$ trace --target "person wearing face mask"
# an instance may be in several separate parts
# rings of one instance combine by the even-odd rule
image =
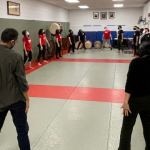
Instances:
[[[102,41],[103,39],[103,42],[101,50],[103,49],[103,47],[106,43],[106,42],[110,45],[111,51],[112,49],[111,42],[110,41],[110,37],[112,41],[112,36],[110,30],[109,31],[107,27],[105,27],[104,30],[105,30],[103,34]]]
[[[48,62],[45,60],[46,44],[46,41],[48,45],[50,48],[50,45],[46,37],[45,31],[42,29],[40,29],[38,35],[39,33],[39,50],[38,61],[38,65],[41,66],[40,62],[41,54],[43,58],[43,62],[46,63]]]
[[[137,26],[133,26],[135,27],[133,28],[135,31],[133,39],[134,51],[134,55],[135,57],[138,47],[139,47],[139,43],[140,33]]]
[[[119,30],[118,33],[118,53],[120,53],[121,48],[122,50],[122,54],[123,52],[123,33],[122,26],[119,26],[118,29]]]
[[[29,32],[25,30],[23,31],[22,32],[23,36],[24,36],[22,41],[23,41],[24,56],[24,65],[26,62],[28,57],[29,57],[28,64],[29,68],[33,69],[31,66],[32,56],[32,52],[31,39],[29,35]]]
[[[70,53],[71,47],[74,54],[75,42],[75,40],[73,35],[73,31],[71,30],[69,30],[69,34],[70,32],[69,37],[70,46],[68,51],[68,55],[70,55]]]
[[[15,29],[9,28],[8,28],[3,31],[1,35],[0,52],[0,82],[0,133],[4,123],[5,119],[9,111],[10,111],[12,116],[14,125],[15,125],[18,136],[17,137],[20,150],[31,150],[30,148],[30,144],[28,135],[29,127],[27,121],[27,115],[29,108],[29,98],[28,93],[29,87],[26,78],[24,62],[22,56],[14,51],[12,49],[18,41],[18,33]],[[9,135],[11,133],[8,133],[8,137]]]
[[[144,34],[141,39],[141,43],[145,41],[146,41],[150,40],[150,36],[149,29],[147,28],[144,29]]]
[[[79,42],[77,50],[78,50],[82,42],[84,49],[85,50],[86,50],[85,43],[86,39],[86,35],[80,28],[79,33]]]
[[[60,30],[57,29],[56,32],[56,59],[59,59],[61,56],[62,58],[61,53],[62,39],[62,37],[60,33]],[[58,56],[59,53],[59,58]]]

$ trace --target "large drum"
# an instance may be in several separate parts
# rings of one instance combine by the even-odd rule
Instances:
[[[94,44],[95,49],[100,49],[102,45],[100,41],[96,41]]]
[[[92,42],[89,40],[85,42],[85,45],[86,49],[91,49],[92,47]]]
[[[49,28],[49,32],[50,31],[52,35],[56,35],[56,31],[57,29],[60,30],[61,33],[63,30],[63,28],[61,24],[59,23],[52,23]]]
[[[79,44],[79,41],[75,43],[75,48],[77,49]],[[81,42],[79,49],[83,48],[83,44]]]

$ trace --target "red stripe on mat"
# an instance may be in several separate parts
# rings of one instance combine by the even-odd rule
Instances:
[[[63,59],[53,60],[54,61],[69,62],[90,62],[105,63],[129,63],[132,61],[130,60],[126,60],[112,59],[81,59],[67,58],[61,58]]]
[[[41,66],[38,66],[38,62],[36,60],[32,62],[32,67],[35,69],[28,69],[26,68],[28,68],[28,64],[25,65],[26,69],[28,70],[26,70],[26,75],[29,74],[38,69],[51,62],[56,60],[56,59],[55,55],[51,60],[47,60],[48,62],[49,63],[44,63],[41,61],[40,60]],[[68,54],[68,50],[64,50],[63,53],[64,56],[67,52]]]
[[[71,100],[91,101],[104,102],[121,103],[123,103],[124,97],[124,90],[116,89],[108,89],[98,88],[80,87],[76,87],[58,86],[54,86],[36,85],[29,85],[30,89],[29,92],[29,96],[31,97],[48,98],[66,99]]]

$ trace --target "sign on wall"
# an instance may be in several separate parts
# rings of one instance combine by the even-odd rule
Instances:
[[[18,3],[7,1],[7,5],[8,15],[13,15],[20,16],[20,4]]]

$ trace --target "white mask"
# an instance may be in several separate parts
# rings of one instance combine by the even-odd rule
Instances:
[[[27,32],[28,37],[29,36],[29,32]]]

